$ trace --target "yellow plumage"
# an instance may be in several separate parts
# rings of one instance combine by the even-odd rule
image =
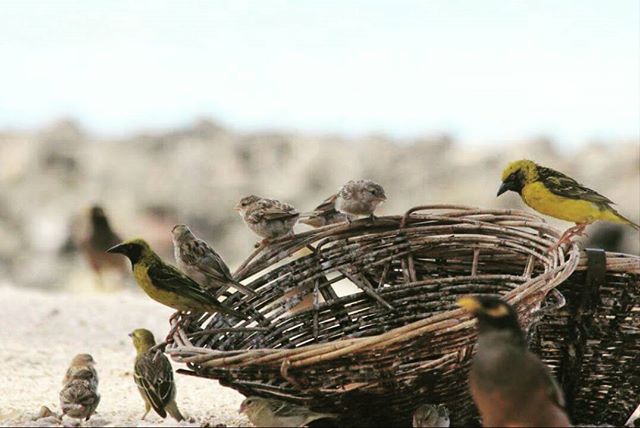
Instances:
[[[510,163],[504,170],[502,174],[502,184],[498,192],[498,196],[503,193],[510,190],[518,193],[526,204],[540,213],[564,220],[576,223],[577,227],[568,230],[559,242],[566,242],[573,234],[581,234],[585,226],[599,220],[627,224],[637,229],[640,227],[620,214],[612,207],[613,202],[595,191],[583,186],[573,179],[560,172],[536,164],[529,160],[519,160]]]

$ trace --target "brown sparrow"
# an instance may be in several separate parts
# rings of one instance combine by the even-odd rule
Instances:
[[[320,227],[334,224],[347,222],[355,219],[355,216],[339,212],[336,210],[335,205],[337,194],[333,194],[327,198],[311,212],[309,213],[302,214],[300,222],[317,228]]]
[[[357,216],[369,216],[374,217],[373,214],[378,205],[387,199],[383,187],[371,180],[363,179],[361,180],[352,180],[346,183],[338,192],[335,202],[335,209],[341,213]]]
[[[267,240],[275,239],[293,233],[293,228],[299,218],[299,214],[294,207],[289,204],[281,202],[277,200],[262,198],[255,195],[243,197],[235,207],[247,225],[253,232]]]

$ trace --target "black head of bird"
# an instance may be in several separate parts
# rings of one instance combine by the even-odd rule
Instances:
[[[519,160],[510,163],[504,170],[501,177],[502,183],[497,193],[497,197],[508,191],[513,191],[520,194],[525,185],[535,181],[537,173],[536,170],[536,165],[533,161],[527,160]]]
[[[125,255],[131,262],[133,266],[144,257],[152,253],[151,249],[147,242],[141,239],[133,239],[122,243],[108,249],[107,252],[110,253],[115,253]]]
[[[518,321],[517,313],[510,305],[498,298],[489,296],[466,296],[459,299],[457,303],[458,305],[474,315],[478,321],[478,330],[480,334],[490,331],[498,331],[509,332],[520,337],[522,336],[522,331]]]

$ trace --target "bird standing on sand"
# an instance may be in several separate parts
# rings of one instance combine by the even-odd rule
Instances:
[[[299,214],[294,207],[289,204],[281,202],[277,200],[264,198],[254,195],[243,197],[234,208],[240,215],[249,228],[260,237],[264,238],[262,244],[266,244],[270,240],[293,234],[293,228],[299,219]]]
[[[510,163],[504,170],[502,174],[502,183],[498,191],[497,197],[509,190],[518,193],[526,204],[538,212],[560,219],[576,223],[576,226],[570,228],[564,232],[555,247],[569,242],[573,236],[582,235],[587,225],[599,220],[628,224],[638,230],[640,226],[625,218],[612,207],[613,202],[607,198],[592,190],[583,186],[568,176],[552,169],[541,166],[529,160],[519,160]]]
[[[450,426],[450,421],[449,410],[445,405],[441,404],[436,405],[432,404],[425,404],[418,407],[413,414],[412,425],[415,428],[443,427],[446,428]]]
[[[548,369],[535,354],[528,351],[524,334],[519,325],[516,313],[512,307],[498,298],[484,296],[482,297],[464,297],[458,300],[458,305],[476,316],[478,323],[478,339],[469,377],[469,384],[472,396],[482,418],[483,426],[571,426],[564,409],[564,396]]]
[[[352,180],[343,185],[336,195],[335,206],[336,210],[341,213],[354,216],[369,216],[374,220],[374,212],[378,205],[387,200],[384,189],[379,184],[367,179]]]
[[[118,235],[111,228],[110,223],[102,207],[95,205],[89,209],[89,228],[86,235],[81,241],[79,246],[96,275],[99,285],[102,285],[102,272],[109,269],[118,271],[122,273],[126,272],[126,266],[123,259],[117,256],[106,253],[106,250],[122,241]]]
[[[246,295],[255,296],[256,292],[243,285],[234,279],[227,265],[218,253],[214,250],[204,241],[196,237],[186,225],[178,224],[172,230],[172,237],[174,248],[174,254],[177,266],[181,270],[198,283],[202,288],[221,294],[230,286],[237,289]]]
[[[63,387],[59,394],[60,404],[63,414],[73,418],[89,420],[91,416],[95,411],[100,401],[100,396],[97,392],[98,384],[98,378],[94,366],[95,362],[90,354],[78,354],[73,359],[65,375],[63,382]]]
[[[137,353],[134,365],[134,380],[145,403],[145,414],[140,418],[144,420],[152,407],[161,418],[166,418],[167,413],[179,422],[185,418],[180,412],[175,400],[176,390],[172,367],[167,357],[159,351],[151,350],[155,343],[154,335],[148,330],[144,329],[135,329],[130,335]]]
[[[303,214],[301,216],[300,222],[317,228],[329,225],[353,221],[352,220],[356,217],[354,215],[342,213],[336,210],[335,206],[335,202],[337,198],[337,194],[333,194],[327,198],[311,212]]]
[[[200,287],[196,282],[176,268],[164,262],[150,247],[143,239],[132,239],[109,249],[108,252],[122,254],[129,258],[132,264],[133,273],[137,283],[149,297],[180,312],[218,312],[242,319],[248,319],[246,315],[222,304]]]
[[[245,414],[253,425],[257,427],[300,427],[305,426],[316,420],[323,419],[336,419],[338,415],[326,413],[313,412],[307,407],[290,403],[282,400],[270,399],[254,396],[245,399],[242,403],[239,412]]]

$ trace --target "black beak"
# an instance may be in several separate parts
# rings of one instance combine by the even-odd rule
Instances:
[[[110,253],[114,253],[126,255],[127,253],[128,245],[123,243],[124,244],[119,244],[112,247],[106,250],[106,252]]]
[[[497,193],[496,197],[497,197],[509,190],[514,190],[514,183],[512,182],[503,182],[500,187]]]

